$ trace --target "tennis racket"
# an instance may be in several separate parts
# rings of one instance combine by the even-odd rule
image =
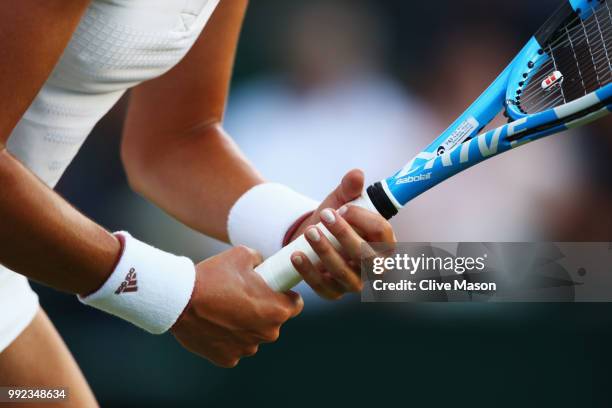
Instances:
[[[409,201],[443,181],[464,170],[487,159],[541,138],[589,123],[608,114],[612,109],[612,0],[566,0],[530,40],[509,65],[489,87],[443,134],[392,177],[374,184],[353,204],[376,211],[389,220]],[[275,291],[285,291],[298,284],[302,278],[290,262],[290,255],[296,251],[303,251],[313,263],[320,262],[303,235],[255,269]],[[510,123],[495,129],[480,133],[503,110]],[[319,228],[338,249],[340,243],[319,223]]]

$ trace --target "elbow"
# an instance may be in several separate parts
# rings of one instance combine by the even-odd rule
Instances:
[[[129,186],[132,191],[138,194],[142,195],[146,195],[146,191],[145,189],[146,183],[141,175],[133,171],[127,169],[124,165],[126,175],[126,179]]]
[[[212,120],[203,124],[195,126],[185,131],[176,133],[169,137],[146,137],[142,134],[130,133],[124,133],[121,148],[121,159],[128,183],[132,190],[144,196],[150,196],[153,190],[163,182],[165,172],[175,173],[177,168],[182,168],[181,157],[189,156],[187,150],[199,143],[197,141],[203,138],[214,144],[216,140],[222,143],[229,143],[222,128],[220,120]]]
[[[121,147],[121,160],[126,176],[128,184],[133,191],[142,195],[146,195],[147,176],[150,171],[151,165],[146,153],[136,148],[125,142],[126,138],[125,137]]]

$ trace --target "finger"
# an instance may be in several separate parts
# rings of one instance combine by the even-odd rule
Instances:
[[[223,354],[207,357],[213,364],[221,368],[234,368],[240,363],[240,358],[235,357],[227,355],[225,353],[221,353]]]
[[[361,260],[364,246],[367,245],[363,238],[355,231],[347,221],[343,219],[337,211],[330,209],[326,209],[321,212],[320,216],[323,223],[326,227],[337,239],[348,258],[356,262]]]
[[[364,187],[365,178],[363,173],[361,170],[355,169],[346,174],[339,185],[323,202],[321,208],[331,207],[332,208],[338,208],[345,204],[354,200],[360,196]]]
[[[357,198],[362,194],[364,187],[365,177],[362,171],[358,169],[354,169],[347,173],[343,178],[340,184],[338,192],[340,201],[349,202]]]
[[[259,347],[258,345],[251,345],[246,347],[245,347],[240,354],[242,358],[243,357],[249,357],[253,356],[258,353]]]
[[[303,309],[304,305],[303,299],[302,299],[301,295],[293,291],[289,291],[282,293],[277,294],[281,299],[282,304],[287,310],[289,315],[289,319],[295,317],[300,314]]]
[[[256,267],[262,263],[263,259],[262,255],[255,250],[251,248],[242,245],[236,247],[232,250],[237,253],[237,256],[249,263],[254,267]]]
[[[346,260],[340,254],[332,245],[330,241],[321,233],[317,227],[310,227],[305,234],[307,240],[319,257],[323,266],[338,283],[347,291],[355,292],[361,290],[361,280],[348,264]]]
[[[339,287],[332,287],[312,263],[306,255],[300,252],[297,252],[292,255],[291,260],[293,265],[300,274],[306,283],[321,297],[327,299],[337,299],[343,294]]]
[[[280,336],[280,326],[276,326],[276,327],[271,328],[263,332],[254,333],[253,335],[255,340],[259,342],[260,343],[272,343],[277,341]]]
[[[237,367],[240,362],[241,358],[226,358],[221,360],[220,367],[229,369]]]
[[[334,293],[333,297],[328,298],[332,300],[341,298],[347,291],[347,290],[342,284],[335,280],[335,278],[327,271],[323,265],[319,265],[318,271],[322,276],[322,281],[324,286],[331,289],[329,290]]]
[[[393,229],[390,223],[381,216],[363,208],[351,205],[348,205],[338,211],[338,213],[354,229],[360,232],[360,233],[365,240],[371,242],[395,242],[396,240]]]

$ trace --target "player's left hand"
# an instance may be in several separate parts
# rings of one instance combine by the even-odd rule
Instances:
[[[343,179],[338,187],[326,198],[315,212],[303,222],[293,235],[291,241],[303,234],[321,260],[321,264],[315,265],[301,252],[292,253],[291,260],[294,266],[304,279],[320,297],[335,300],[350,292],[361,292],[363,285],[360,275],[360,269],[362,250],[367,247],[367,242],[379,242],[394,243],[396,239],[391,224],[380,215],[359,207],[346,205],[360,196],[364,187],[364,174],[359,170],[351,170]],[[341,250],[336,250],[325,236],[315,225],[322,222],[341,244]]]

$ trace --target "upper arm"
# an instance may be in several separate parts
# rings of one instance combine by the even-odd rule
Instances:
[[[3,3],[0,7],[0,113],[0,149],[4,146],[13,129],[21,118],[44,83],[64,50],[90,0],[20,0]]]
[[[175,67],[163,76],[141,84],[132,91],[124,133],[122,155],[132,158],[167,142],[171,138],[222,121],[228,94],[237,44],[248,0],[222,0],[199,38],[184,59]]]

